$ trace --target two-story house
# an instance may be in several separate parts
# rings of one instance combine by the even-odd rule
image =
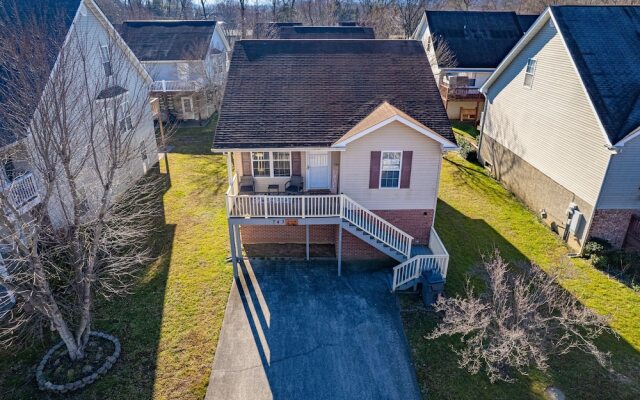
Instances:
[[[214,137],[213,151],[226,153],[228,169],[227,213],[234,269],[242,253],[242,244],[270,244],[272,248],[280,246],[285,253],[295,246],[305,246],[308,259],[311,245],[324,244],[334,247],[340,272],[342,259],[380,259],[395,262],[393,289],[415,280],[423,269],[433,269],[445,274],[449,257],[433,228],[443,151],[456,148],[450,125],[421,43],[413,40],[340,40],[244,40],[236,42],[219,121]]]
[[[86,186],[76,188],[86,195],[86,208],[92,208],[92,186],[96,179],[95,170],[85,154],[91,151],[97,152],[95,159],[106,159],[107,125],[115,125],[117,130],[128,138],[128,145],[134,155],[123,163],[114,180],[113,194],[117,195],[122,193],[146,173],[158,160],[153,119],[148,97],[148,89],[152,79],[93,0],[22,0],[0,4],[0,37],[7,46],[17,44],[14,40],[32,40],[36,37],[43,39],[40,47],[33,42],[31,58],[19,54],[17,64],[11,63],[13,53],[8,48],[0,63],[0,186],[2,196],[3,224],[0,228],[0,275],[8,272],[2,265],[2,253],[13,245],[5,231],[7,222],[30,215],[36,206],[45,207],[48,219],[54,227],[65,226],[70,214],[63,189],[49,190],[47,196],[43,195],[43,175],[54,172],[54,167],[46,171],[42,159],[56,163],[56,156],[47,156],[48,146],[54,146],[55,141],[47,142],[46,134],[55,135],[62,130],[68,131],[58,136],[71,138],[77,146],[70,156],[78,184]],[[46,142],[35,145],[35,135]],[[8,296],[0,288],[0,298]],[[26,47],[20,47],[19,53],[24,52]],[[17,32],[26,39],[14,36]],[[27,66],[25,60],[34,62]],[[37,87],[41,92],[32,92]]]
[[[487,100],[480,146],[481,159],[506,186],[534,210],[575,248],[580,250],[591,237],[605,239],[619,248],[640,236],[640,76],[637,72],[640,66],[640,7],[572,6],[549,7],[507,56],[482,88]]]
[[[429,11],[425,11],[414,33],[413,38],[422,41],[429,58],[430,64],[450,119],[470,121],[478,121],[484,105],[484,96],[478,90],[538,16],[526,15],[518,15],[513,12]]]
[[[141,20],[137,21],[125,21],[119,28],[121,35],[152,77],[154,81],[151,87],[151,96],[159,99],[159,107],[165,118],[175,118],[183,120],[206,120],[218,109],[228,68],[228,55],[230,47],[219,22],[208,20]]]

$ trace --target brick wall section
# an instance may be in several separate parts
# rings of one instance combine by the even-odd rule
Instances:
[[[424,209],[411,209],[409,210],[373,210],[372,212],[378,215],[395,226],[414,237],[414,243],[426,245],[428,243],[430,231],[434,218],[434,210]]]
[[[373,212],[414,237],[414,243],[428,245],[430,229],[433,223],[434,210],[415,210],[374,210]],[[289,243],[301,244],[305,243],[305,226],[297,226],[250,225],[241,226],[241,237],[244,244]],[[390,260],[388,256],[346,231],[343,231],[343,258],[347,260]],[[338,237],[337,225],[312,225],[310,229],[310,243],[321,244],[332,244],[337,243]]]
[[[617,248],[622,248],[632,216],[640,214],[640,210],[626,209],[616,210],[618,209],[600,209],[595,212],[590,231],[590,236],[594,238],[598,238],[607,240],[613,246]]]
[[[241,227],[241,239],[243,243],[250,244],[276,243],[283,244],[289,243],[304,244],[306,240],[305,226],[285,226],[263,225],[246,225]],[[310,243],[323,244],[334,244],[338,225],[314,225],[310,227]]]

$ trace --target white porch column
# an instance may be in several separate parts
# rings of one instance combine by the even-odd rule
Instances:
[[[310,233],[310,229],[309,224],[306,224],[306,260],[309,261],[310,257],[310,242],[309,244],[310,237],[309,239]]]
[[[227,160],[227,165],[228,179],[229,185],[231,185],[233,180],[232,158],[232,153],[230,152],[226,152]]]

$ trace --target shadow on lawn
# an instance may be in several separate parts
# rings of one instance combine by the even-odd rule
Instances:
[[[195,124],[181,123],[174,132],[170,133],[168,143],[173,148],[169,151],[173,153],[197,155],[212,155],[211,150],[215,129],[217,122],[217,115],[213,115],[207,123],[201,126]]]
[[[27,348],[9,353],[0,353],[0,399],[132,399],[152,399],[158,348],[160,337],[166,285],[171,259],[176,226],[171,224],[166,224],[163,196],[167,189],[168,178],[155,169],[152,173],[160,174],[164,182],[158,183],[165,185],[157,200],[162,211],[158,218],[159,231],[149,239],[156,258],[151,264],[140,269],[140,273],[130,294],[108,301],[98,295],[95,296],[96,311],[94,315],[94,330],[102,331],[118,337],[122,346],[122,354],[112,369],[105,376],[83,390],[62,396],[54,395],[39,391],[34,377],[35,367],[48,348],[60,340],[54,333],[48,334],[42,343],[35,344]]]
[[[477,375],[470,375],[464,370],[458,368],[456,356],[451,347],[460,348],[460,341],[456,338],[443,338],[431,341],[424,339],[424,335],[435,328],[437,317],[431,312],[420,311],[403,313],[407,335],[414,351],[414,360],[419,380],[430,397],[464,399],[491,398],[540,398],[545,388],[550,385],[558,387],[570,398],[591,399],[613,398],[630,399],[640,397],[640,354],[624,339],[606,335],[598,339],[598,346],[611,352],[614,372],[609,372],[598,364],[594,358],[578,351],[550,360],[551,367],[546,374],[539,371],[533,371],[527,376],[518,376],[514,384],[501,383],[491,384],[482,372]],[[446,202],[439,200],[436,229],[450,255],[446,292],[450,296],[463,294],[467,276],[471,275],[473,284],[477,290],[482,290],[482,280],[473,278],[473,271],[481,265],[483,255],[490,255],[495,249],[499,249],[503,257],[513,265],[531,261],[504,237],[483,220],[469,218]],[[419,309],[419,298],[405,300],[405,309]],[[470,179],[478,172],[466,167],[460,166]]]

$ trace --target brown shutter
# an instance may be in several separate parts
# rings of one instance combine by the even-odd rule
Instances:
[[[243,176],[252,176],[251,167],[251,156],[250,152],[242,152],[241,154],[242,164],[242,168]]]
[[[291,152],[292,174],[294,176],[301,176],[301,153],[299,152]]]
[[[380,166],[381,156],[381,151],[371,151],[370,168],[370,174],[369,189],[379,189]]]
[[[402,164],[401,171],[400,188],[410,188],[411,169],[412,165],[412,157],[413,151],[403,151],[402,160]]]

